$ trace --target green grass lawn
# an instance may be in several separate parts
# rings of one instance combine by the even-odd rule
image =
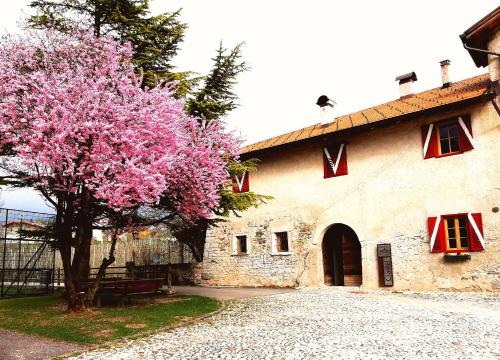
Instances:
[[[218,300],[197,296],[175,297],[159,297],[154,303],[120,308],[101,308],[91,312],[86,312],[79,314],[68,314],[61,295],[46,296],[0,300],[0,328],[13,330],[19,332],[83,344],[100,344],[107,341],[148,332],[170,325],[183,318],[200,316],[214,311],[219,308]]]

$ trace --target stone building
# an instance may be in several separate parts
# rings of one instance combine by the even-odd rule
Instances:
[[[273,200],[257,208],[251,209],[208,233],[203,263],[197,269],[198,283],[209,285],[280,286],[362,285],[368,289],[391,285],[395,289],[423,290],[427,289],[500,290],[500,141],[499,89],[500,12],[498,8],[464,32],[461,38],[477,66],[488,68],[488,73],[453,83],[448,76],[449,61],[441,61],[442,83],[439,87],[415,94],[410,86],[417,80],[415,72],[398,77],[401,94],[399,99],[247,146],[242,149],[242,158],[260,158],[258,170],[234,181],[234,191],[249,191],[274,196]],[[319,98],[320,105],[327,105],[327,99]]]

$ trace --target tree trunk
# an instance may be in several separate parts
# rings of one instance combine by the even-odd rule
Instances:
[[[64,273],[64,278],[66,298],[68,307],[68,311],[81,311],[84,307],[80,297],[78,289],[76,288],[74,279],[72,275],[71,266],[71,248],[69,245],[68,247],[64,246],[64,248],[60,250],[61,257],[63,265]]]
[[[93,235],[92,226],[92,219],[91,215],[84,212],[80,216],[80,221],[78,221],[78,226],[76,235],[77,237],[76,241],[75,252],[72,263],[72,274],[78,289],[80,288],[80,283],[88,280],[90,273],[90,260],[92,236]]]
[[[72,235],[73,226],[74,212],[73,199],[66,196],[60,196],[58,200],[56,219],[56,246],[60,252],[63,265],[65,287],[65,291],[68,307],[68,311],[80,311],[84,309],[83,301],[72,270],[72,253],[73,233]]]
[[[109,253],[109,257],[103,259],[98,272],[92,286],[88,290],[85,297],[85,305],[88,307],[92,307],[93,303],[101,282],[106,272],[106,270],[115,260],[114,251],[115,253],[115,248],[118,236],[118,228],[115,228],[112,239],[111,247]]]
[[[94,16],[94,34],[96,37],[100,37],[101,35],[101,10],[99,6],[96,6]]]
[[[203,261],[203,257],[205,244],[206,240],[206,235],[208,227],[208,221],[201,221],[187,228],[185,228],[175,232],[174,235],[177,240],[187,245],[190,249],[196,261],[201,262]]]

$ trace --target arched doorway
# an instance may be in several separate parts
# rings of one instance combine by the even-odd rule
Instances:
[[[335,224],[328,229],[323,238],[322,247],[324,274],[324,281],[326,285],[345,286],[358,286],[362,284],[361,246],[358,238],[356,234],[349,226],[342,224]]]

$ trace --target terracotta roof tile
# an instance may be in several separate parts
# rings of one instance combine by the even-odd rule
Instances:
[[[305,138],[309,138],[321,135],[324,131],[324,130],[321,125],[322,124],[316,124],[309,132],[308,130],[307,137]]]
[[[364,125],[368,123],[375,123],[383,120],[406,115],[433,108],[475,98],[482,95],[487,91],[490,84],[488,74],[485,74],[454,83],[449,88],[437,88],[425,91],[403,99],[399,99],[350,114],[338,117],[328,124],[317,124],[278,136],[253,144],[246,146],[241,149],[241,153],[248,153],[310,138]]]
[[[349,115],[349,116],[352,121],[353,125],[354,126],[358,126],[363,125],[367,123],[367,119],[360,113],[362,112],[358,112],[354,113]]]

